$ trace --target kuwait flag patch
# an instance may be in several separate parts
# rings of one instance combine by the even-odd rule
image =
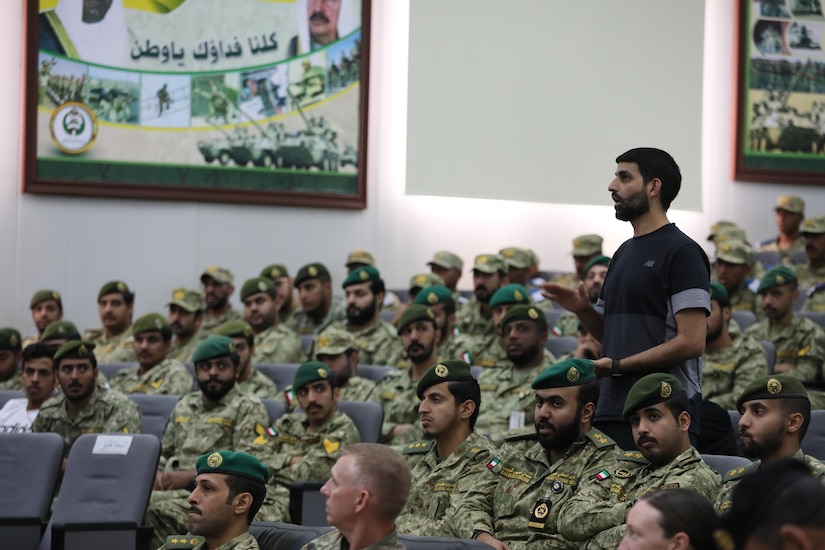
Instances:
[[[492,470],[497,466],[499,465],[501,461],[499,457],[493,457],[486,465],[486,467],[491,470]]]
[[[593,478],[597,481],[602,481],[610,477],[610,473],[606,470],[602,470],[593,476]]]

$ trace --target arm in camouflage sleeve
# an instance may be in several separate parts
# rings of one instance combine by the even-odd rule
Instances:
[[[137,434],[141,433],[141,415],[137,406],[132,400],[124,396],[112,404],[114,409],[104,426],[103,433],[132,433]]]
[[[580,489],[559,509],[558,524],[558,531],[566,539],[572,541],[584,541],[594,536],[598,533],[624,523],[630,503],[616,498],[617,494],[623,497],[625,491],[623,485],[611,477],[601,481],[590,479],[582,482]]]
[[[803,381],[823,381],[823,366],[825,363],[825,333],[817,326],[809,330],[806,339],[809,343],[800,353],[796,363],[796,368],[792,369],[785,374]],[[778,358],[776,362],[780,362]]]
[[[164,393],[170,395],[182,395],[190,392],[193,388],[193,380],[188,371],[173,370],[170,374],[165,385]]]
[[[766,355],[764,350],[759,343],[750,339],[750,345],[746,345],[741,351],[746,356],[735,366],[733,374],[734,378],[734,383],[731,391],[714,396],[708,400],[717,404],[727,410],[732,410],[736,409],[736,400],[744,391],[747,386],[754,380],[765,374],[767,361]]]
[[[233,450],[244,452],[260,457],[268,443],[263,433],[258,433],[261,429],[269,426],[269,416],[266,409],[259,399],[250,397],[239,407],[233,434]]]
[[[315,446],[307,450],[303,455],[303,460],[296,464],[286,466],[280,474],[293,480],[308,481],[326,481],[330,476],[331,469],[340,454],[340,449],[351,443],[360,442],[360,434],[355,426],[348,417],[340,418],[340,426],[323,435],[321,441]]]
[[[454,537],[470,539],[475,531],[486,532],[495,537],[493,522],[493,510],[494,496],[498,487],[499,477],[491,472],[486,472],[490,475],[478,476],[474,485],[464,494],[456,512],[447,520],[451,523],[450,527],[455,533]],[[502,501],[501,506],[510,507],[512,503]],[[500,499],[506,496],[499,494]]]

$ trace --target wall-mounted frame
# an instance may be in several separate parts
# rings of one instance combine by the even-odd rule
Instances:
[[[790,183],[825,184],[825,48],[825,14],[821,0],[739,0],[738,67],[737,92],[737,119],[735,153],[735,178],[739,180]]]
[[[366,149],[370,0],[109,0],[41,0],[26,2],[26,56],[23,190],[28,193],[351,208],[366,208]]]

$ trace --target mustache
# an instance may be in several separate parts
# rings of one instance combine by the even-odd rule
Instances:
[[[640,436],[637,441],[637,445],[641,446],[642,444],[650,442],[651,443],[656,443],[657,441],[656,439],[650,436]]]
[[[309,21],[314,22],[330,23],[330,19],[322,12],[315,12],[309,17]]]
[[[198,508],[194,506],[190,506],[188,512],[193,513],[202,514],[202,511]]]

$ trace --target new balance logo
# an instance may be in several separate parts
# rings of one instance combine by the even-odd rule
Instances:
[[[646,267],[652,267],[654,266],[656,262],[653,260],[649,260],[644,264],[642,264]]]

